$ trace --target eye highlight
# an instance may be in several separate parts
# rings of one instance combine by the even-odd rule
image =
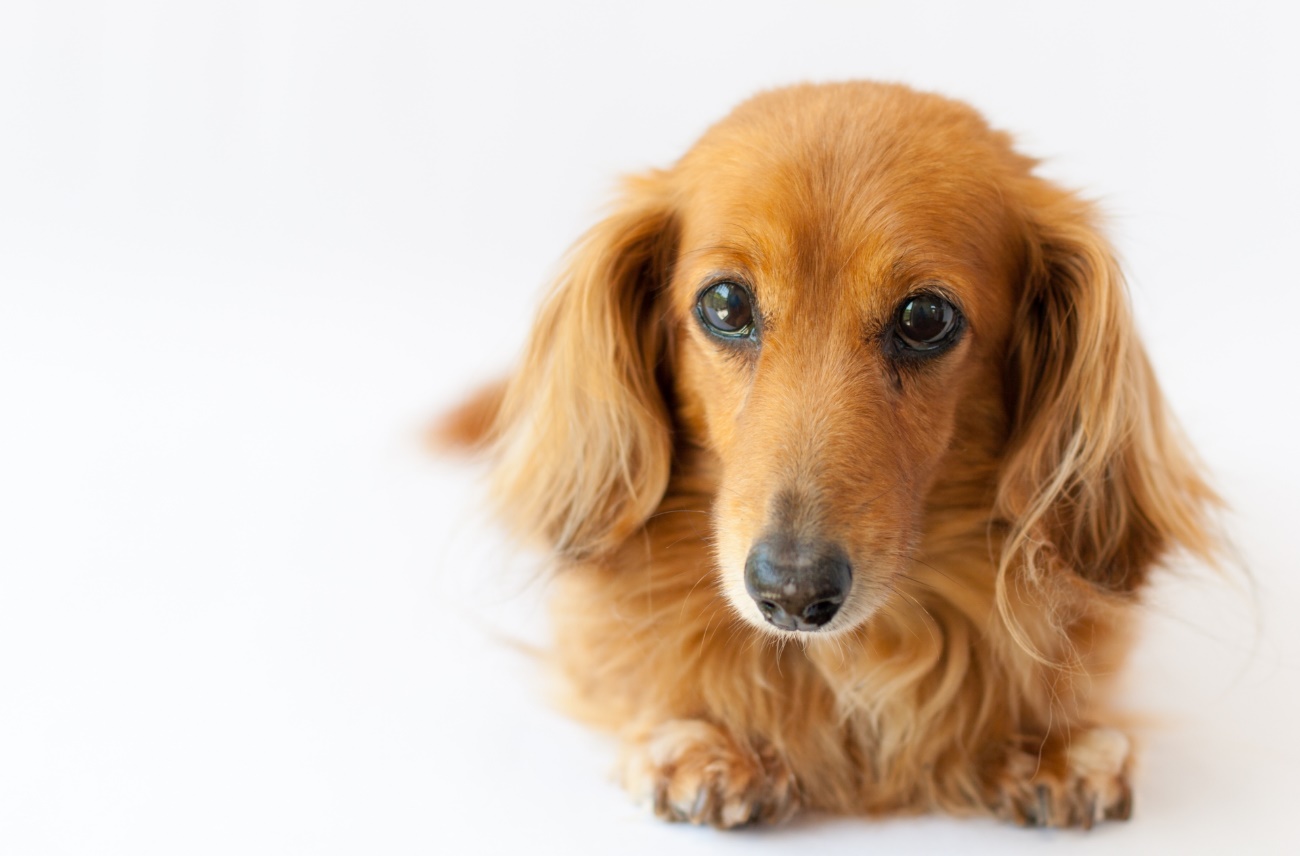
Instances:
[[[746,287],[734,282],[724,281],[712,284],[701,292],[697,301],[697,312],[704,326],[715,334],[729,338],[742,338],[750,335],[754,329],[755,315],[752,296]]]
[[[895,322],[899,343],[902,347],[912,351],[929,352],[944,348],[954,340],[961,327],[962,316],[955,306],[948,300],[936,294],[928,292],[907,297],[898,308]]]

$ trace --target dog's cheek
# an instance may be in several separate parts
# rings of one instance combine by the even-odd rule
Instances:
[[[676,338],[677,344],[674,355],[675,374],[673,386],[677,407],[678,423],[686,441],[717,456],[726,456],[736,444],[738,437],[737,423],[750,380],[748,374],[699,343],[697,334],[682,332]]]
[[[744,503],[736,502],[745,489],[728,481],[727,473],[736,471],[737,465],[726,463],[737,457],[744,459],[743,436],[737,425],[749,378],[715,354],[705,352],[688,331],[682,331],[675,339],[673,388],[675,392],[677,429],[680,433],[680,446],[701,456],[689,464],[695,488],[712,497],[710,512],[712,552],[717,583],[736,611],[749,620],[761,623],[762,617],[753,606],[744,586],[744,563],[753,539]]]
[[[742,616],[756,623],[761,623],[762,619],[749,596],[744,582],[745,562],[755,537],[747,520],[747,515],[733,488],[724,480],[715,496],[712,518],[717,573],[719,585],[727,598]]]

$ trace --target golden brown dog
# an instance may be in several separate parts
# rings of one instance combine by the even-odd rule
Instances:
[[[855,83],[785,88],[752,99],[708,132],[674,167],[630,180],[619,208],[581,240],[538,318],[520,368],[503,388],[489,389],[448,418],[445,437],[487,448],[502,512],[521,535],[544,543],[557,558],[556,654],[580,712],[625,740],[625,782],[663,817],[725,826],[784,819],[796,811],[990,813],[1026,824],[1083,825],[1130,815],[1130,740],[1106,720],[1104,693],[1128,649],[1135,601],[1153,566],[1172,549],[1213,553],[1205,510],[1215,501],[1177,436],[1131,320],[1120,271],[1087,203],[1034,175],[1034,164],[967,106],[900,86]]]

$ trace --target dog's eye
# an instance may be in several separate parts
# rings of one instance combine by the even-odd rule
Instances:
[[[754,314],[752,297],[746,288],[733,282],[719,282],[708,287],[700,295],[697,305],[699,314],[704,324],[715,333],[729,337],[744,337],[752,331],[754,323]]]
[[[898,310],[897,325],[899,336],[907,347],[920,351],[934,350],[946,344],[952,337],[958,326],[960,316],[951,302],[935,294],[920,294],[909,298],[902,303]]]

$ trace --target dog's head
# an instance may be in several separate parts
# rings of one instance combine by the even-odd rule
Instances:
[[[595,557],[616,549],[656,512],[676,471],[688,466],[713,496],[713,536],[720,587],[746,621],[780,632],[835,632],[861,625],[887,600],[927,535],[951,516],[983,521],[992,539],[994,573],[1066,574],[1112,590],[1132,590],[1163,551],[1175,543],[1204,548],[1199,508],[1209,495],[1166,425],[1163,403],[1134,331],[1118,269],[1087,204],[1031,174],[1033,165],[967,106],[897,86],[846,84],[790,88],[758,96],[715,127],[673,168],[631,180],[620,207],[582,240],[539,317],[520,372],[511,380],[496,428],[498,494],[517,521],[572,557]]]

